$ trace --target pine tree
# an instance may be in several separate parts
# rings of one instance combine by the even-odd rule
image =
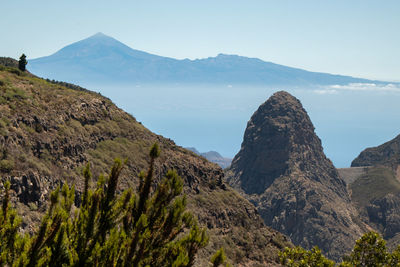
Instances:
[[[2,208],[0,215],[0,266],[6,265],[11,266],[180,266],[184,267],[193,265],[198,250],[206,246],[209,240],[204,229],[199,227],[193,215],[186,210],[186,197],[181,195],[183,187],[183,181],[175,171],[169,171],[164,179],[157,184],[153,179],[154,163],[160,152],[157,143],[152,148],[150,154],[151,159],[149,169],[146,174],[141,173],[139,190],[135,193],[131,188],[117,195],[117,187],[120,175],[125,163],[116,159],[108,177],[100,176],[94,189],[90,185],[92,177],[89,163],[84,170],[84,189],[79,208],[73,209],[75,189],[64,184],[62,188],[58,188],[51,194],[49,208],[42,220],[38,231],[32,236],[22,235],[18,230],[21,222],[14,210],[10,209],[8,191],[10,187],[10,183],[5,183],[5,191]]]
[[[19,59],[18,66],[18,67],[21,71],[25,71],[26,69],[27,62],[26,57],[25,53],[24,55],[23,53]]]
[[[19,234],[19,228],[21,224],[21,219],[17,215],[15,210],[10,208],[10,199],[9,194],[10,186],[10,182],[7,180],[4,184],[4,193],[2,205],[2,208],[0,212],[0,266],[4,266],[6,265],[10,266],[18,259],[20,250],[24,250],[25,244],[28,241]]]

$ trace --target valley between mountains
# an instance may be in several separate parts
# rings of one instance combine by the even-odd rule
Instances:
[[[160,179],[170,169],[175,169],[184,181],[184,192],[187,196],[189,210],[193,212],[202,226],[207,227],[210,238],[208,246],[200,252],[196,260],[196,266],[208,266],[208,260],[214,251],[221,247],[225,249],[229,263],[235,266],[280,266],[278,253],[287,246],[300,245],[307,249],[318,245],[326,256],[339,262],[342,256],[350,253],[356,239],[366,232],[371,230],[380,232],[392,247],[399,244],[400,236],[400,136],[376,148],[367,148],[353,162],[351,168],[337,170],[323,152],[321,141],[316,134],[310,118],[299,100],[284,91],[277,92],[262,104],[249,120],[240,150],[233,160],[231,166],[226,170],[193,152],[178,146],[171,140],[151,132],[133,117],[116,106],[106,97],[71,84],[47,81],[16,69],[16,61],[2,58],[0,68],[0,175],[2,184],[7,180],[11,182],[11,198],[23,220],[24,231],[29,232],[35,230],[47,206],[50,192],[63,183],[75,184],[79,197],[83,188],[82,170],[87,162],[91,163],[95,176],[106,172],[115,157],[127,159],[126,168],[122,174],[119,191],[139,184],[138,173],[148,165],[147,152],[154,142],[159,143],[162,153],[155,166],[156,178]]]

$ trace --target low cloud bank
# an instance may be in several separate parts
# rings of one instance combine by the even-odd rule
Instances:
[[[359,91],[380,92],[393,92],[400,93],[400,84],[385,84],[365,83],[351,83],[347,85],[332,85],[324,87],[321,89],[313,90],[314,93],[319,94],[336,94],[342,91]]]

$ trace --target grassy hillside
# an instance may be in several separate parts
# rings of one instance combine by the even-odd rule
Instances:
[[[49,194],[57,185],[64,183],[75,184],[79,196],[82,185],[81,171],[86,162],[91,162],[94,175],[106,172],[115,157],[128,158],[127,167],[121,175],[121,189],[138,185],[137,173],[147,166],[146,153],[153,142],[159,142],[162,153],[156,165],[156,176],[161,177],[169,169],[175,169],[185,182],[184,191],[187,195],[190,209],[196,214],[201,224],[209,228],[210,244],[200,255],[197,264],[202,266],[206,265],[211,253],[221,246],[225,248],[227,256],[234,265],[243,266],[256,266],[275,265],[277,261],[277,252],[285,246],[290,244],[284,236],[264,226],[254,207],[223,182],[223,172],[218,166],[193,153],[175,145],[172,140],[164,138],[149,131],[133,117],[115,106],[110,100],[96,93],[65,84],[47,81],[11,67],[0,66],[0,178],[11,180],[12,197],[24,219],[26,229],[31,230],[45,208]]]
[[[379,199],[391,193],[393,194],[400,193],[400,183],[396,178],[392,170],[388,168],[382,167],[373,167],[366,169],[364,174],[359,177],[351,184],[352,196],[352,200],[356,203],[362,207],[366,206],[374,200]]]

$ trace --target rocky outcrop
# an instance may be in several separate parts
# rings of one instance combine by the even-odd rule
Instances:
[[[382,234],[385,239],[390,239],[396,236],[400,231],[400,194],[388,194],[382,198],[377,199],[368,204],[366,208],[370,222],[375,224]]]
[[[152,133],[130,115],[118,108],[108,99],[98,94],[72,86],[65,87],[62,83],[50,83],[43,80],[7,67],[0,70],[0,183],[7,179],[11,181],[11,194],[20,214],[24,216],[23,223],[29,231],[33,230],[46,206],[50,192],[58,186],[66,183],[75,185],[77,198],[83,188],[82,169],[87,162],[91,163],[94,176],[108,172],[111,164],[116,157],[128,159],[125,170],[121,173],[119,191],[129,187],[135,187],[138,183],[138,173],[148,167],[148,151],[153,142],[158,142],[162,152],[155,169],[157,179],[161,178],[169,169],[175,169],[184,181],[184,188],[190,209],[198,218],[201,225],[209,228],[210,238],[210,245],[200,252],[197,262],[198,266],[207,266],[211,254],[223,246],[230,261],[234,266],[273,266],[278,264],[278,250],[292,245],[285,236],[265,226],[254,207],[223,181],[224,173],[220,167],[176,145],[173,141]]]
[[[281,91],[274,94],[254,113],[247,125],[240,151],[235,157],[227,174],[227,179],[231,185],[240,190],[251,202],[255,204],[265,223],[275,229],[289,236],[295,244],[309,249],[314,246],[319,246],[326,255],[337,260],[351,249],[354,241],[367,229],[357,218],[357,210],[352,206],[345,182],[340,178],[337,171],[330,160],[324,154],[320,139],[316,136],[312,122],[299,101],[289,93]]]
[[[12,58],[8,57],[0,57],[0,65],[7,67],[11,67],[18,68],[18,61]]]
[[[352,167],[367,166],[373,166],[382,165],[387,166],[391,168],[396,171],[398,166],[400,165],[400,134],[398,136],[391,140],[379,146],[375,147],[368,148],[361,152],[359,156],[352,161],[351,165]]]

